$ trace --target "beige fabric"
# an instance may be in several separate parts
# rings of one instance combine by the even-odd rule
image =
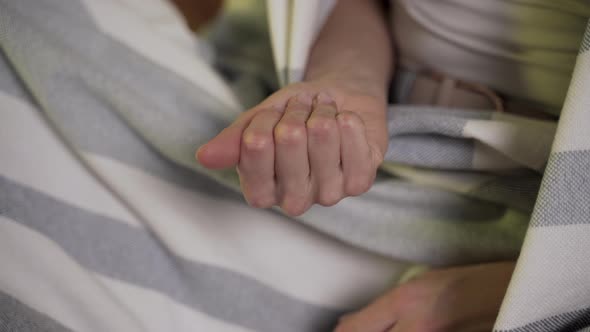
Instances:
[[[426,73],[424,74],[417,74],[409,89],[406,100],[400,102],[416,105],[432,105],[446,107],[458,107],[474,109],[504,111],[503,102],[493,91],[484,86],[459,81],[448,76],[437,77]]]
[[[431,68],[463,80],[485,84],[496,90],[514,97],[535,101],[552,113],[557,114],[563,103],[580,43],[590,11],[590,3],[579,0],[537,0],[533,1],[473,0],[397,0],[393,2],[393,14],[392,21],[395,40],[401,64],[413,68]]]

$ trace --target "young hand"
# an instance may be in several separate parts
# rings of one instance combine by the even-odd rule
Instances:
[[[514,262],[503,262],[444,269],[430,271],[390,291],[360,311],[343,317],[334,332],[486,332],[492,330],[511,277],[515,264]]]

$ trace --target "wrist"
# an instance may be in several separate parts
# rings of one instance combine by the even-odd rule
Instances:
[[[344,70],[311,70],[305,73],[304,82],[317,83],[321,85],[346,91],[350,93],[370,96],[386,102],[388,94],[388,79],[375,77],[375,76],[368,73],[356,72],[352,72]]]
[[[331,82],[378,97],[382,97],[386,98],[388,93],[388,87],[391,76],[391,63],[384,61],[368,62],[365,55],[355,50],[342,51],[335,57],[327,57],[324,53],[312,54],[304,76],[304,81],[327,81]]]

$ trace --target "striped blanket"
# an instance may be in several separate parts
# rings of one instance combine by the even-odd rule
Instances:
[[[578,331],[590,325],[590,260],[585,251],[590,248],[590,152],[588,97],[584,91],[590,83],[590,42],[583,43],[567,101],[558,123],[482,111],[391,105],[389,121],[390,144],[381,176],[369,192],[329,208],[315,207],[295,221],[275,212],[250,209],[241,199],[234,171],[212,172],[201,168],[193,159],[194,150],[277,84],[268,65],[271,56],[267,45],[267,35],[242,26],[228,32],[228,23],[212,33],[210,42],[193,37],[182,24],[178,14],[163,0],[0,0],[0,330],[95,331],[328,331],[342,313],[360,307],[396,283],[404,272],[416,265],[441,266],[510,259],[520,258],[496,327],[500,331]]]

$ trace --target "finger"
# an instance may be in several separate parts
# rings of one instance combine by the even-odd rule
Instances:
[[[386,330],[388,332],[421,332],[414,329],[407,323],[403,320],[400,320],[400,321],[394,324],[391,328]]]
[[[240,157],[238,171],[240,178],[241,189],[247,202],[254,207],[265,208],[271,207],[276,203],[274,163],[275,154],[274,150],[273,133],[274,128],[280,119],[282,114],[275,110],[265,110],[260,112],[253,118],[248,126],[244,131],[242,135]]]
[[[417,315],[411,315],[406,317],[401,317],[391,328],[386,330],[388,332],[421,332],[442,331],[465,332],[467,331],[462,329],[461,330],[453,329],[440,328],[433,324],[428,321],[428,317]],[[490,331],[489,327],[487,330],[485,329],[480,330],[478,329],[469,329],[467,330],[473,332],[475,331]]]
[[[329,95],[321,92],[316,98],[313,107],[313,111],[307,122],[308,142],[308,153],[311,172],[311,179],[318,191],[316,199],[319,204],[326,206],[330,206],[335,204],[341,199],[343,191],[342,178],[342,170],[340,164],[340,135],[336,118],[337,110],[336,105]]]
[[[339,323],[338,328],[334,331],[343,332],[351,332],[355,331],[370,332],[377,332],[388,331],[393,327],[396,322],[397,309],[396,304],[395,290],[392,290],[379,298],[360,311],[344,316]]]
[[[232,124],[224,129],[215,137],[200,147],[196,153],[196,158],[204,167],[212,169],[219,169],[233,167],[237,165],[239,161],[241,147],[241,140],[244,129],[247,127],[252,119],[260,110],[257,108],[241,114]]]
[[[229,168],[237,165],[239,161],[239,157],[241,149],[240,144],[243,131],[249,124],[253,117],[260,111],[266,109],[284,109],[286,102],[285,92],[283,89],[276,92],[267,98],[254,108],[241,114],[233,123],[222,131],[214,138],[199,148],[196,153],[197,160],[204,166],[211,169]]]
[[[283,116],[275,128],[274,134],[275,142],[275,169],[280,199],[281,208],[288,214],[293,216],[302,214],[307,208],[310,203],[309,194],[310,194],[309,165],[307,149],[307,139],[306,122],[311,111],[311,97],[304,95],[300,95],[290,99],[287,105]]]
[[[337,119],[339,125],[341,141],[341,155],[344,183],[344,191],[347,195],[352,196],[360,195],[369,189],[374,179],[376,170],[373,168],[371,158],[371,151],[366,137],[365,126],[361,118],[354,112],[346,111],[338,114]]]
[[[337,326],[334,330],[334,332],[381,332],[385,331],[389,332],[394,326],[395,328],[395,323],[387,324],[380,322],[372,320],[370,316],[357,316],[357,314],[351,316],[347,316],[342,319],[340,319]]]

